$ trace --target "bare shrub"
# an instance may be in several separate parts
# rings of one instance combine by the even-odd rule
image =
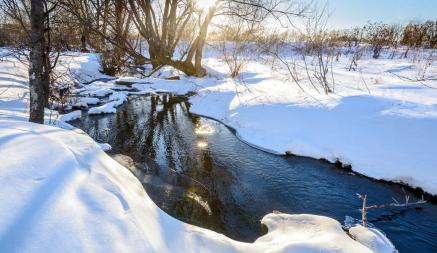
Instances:
[[[427,46],[432,49],[436,49],[437,47],[437,21],[428,21],[424,23],[427,28],[426,39],[428,44]]]
[[[300,51],[297,47],[291,46],[290,42],[289,33],[276,33],[274,34],[264,34],[258,38],[257,43],[260,55],[266,55],[270,57],[268,59],[273,68],[280,66],[284,66],[288,73],[288,79],[296,84],[303,92],[304,90],[300,83],[301,79],[298,69],[299,67],[298,60],[293,56],[294,52]],[[297,37],[297,35],[293,33],[293,37]],[[287,54],[291,54],[288,57]]]
[[[323,92],[328,93],[333,91],[335,85],[334,75],[332,70],[334,61],[338,60],[341,55],[341,50],[338,49],[339,34],[328,30],[326,25],[329,16],[326,4],[324,7],[313,12],[307,19],[304,30],[293,33],[298,42],[294,47],[288,35],[288,34],[273,35],[265,36],[257,42],[262,49],[261,51],[272,56],[272,62],[273,66],[278,62],[284,66],[290,79],[296,83],[301,90],[305,92],[304,86],[302,85],[303,81],[308,81],[313,88],[317,91],[323,90]]]
[[[305,31],[305,45],[304,50],[302,53],[302,57],[309,82],[317,91],[320,86],[326,94],[334,90],[335,81],[332,69],[333,63],[339,52],[335,43],[336,36],[331,37],[332,33],[329,32],[327,28],[327,22],[329,18],[327,7],[326,4],[320,11],[316,11],[313,16],[308,19]]]
[[[356,27],[351,29],[343,31],[341,37],[343,41],[347,42],[347,46],[350,48],[359,46],[362,43],[363,39],[363,31],[362,27]]]
[[[398,43],[399,33],[400,35],[399,29],[394,25],[389,25],[381,23],[370,23],[362,29],[365,29],[367,43],[371,45],[373,52],[373,58],[377,60],[380,56],[383,49],[387,47],[397,47]]]
[[[403,57],[407,58],[410,50],[416,50],[419,48],[428,48],[433,49],[437,48],[437,21],[427,21],[423,23],[410,23],[404,27],[401,42],[402,45],[406,46],[406,49]]]
[[[121,73],[122,71],[123,66],[125,66],[125,61],[124,57],[120,55],[116,56],[114,56],[116,53],[115,47],[108,45],[100,54],[100,59],[101,71],[106,74],[109,75],[114,76],[117,74]]]
[[[223,61],[225,62],[228,68],[228,73],[231,78],[238,77],[245,68],[249,60],[251,52],[251,47],[256,38],[260,30],[259,26],[257,26],[253,23],[249,23],[244,21],[237,21],[236,25],[228,25],[222,28],[221,33],[220,39],[218,43],[218,46],[220,50]]]
[[[355,50],[353,52],[350,61],[348,69],[350,71],[356,71],[358,68],[358,63],[359,61],[367,50],[367,47],[365,46],[357,46]]]
[[[408,54],[411,49],[416,49],[421,47],[423,43],[424,37],[425,39],[425,34],[423,30],[419,24],[415,24],[411,23],[404,28],[403,35],[401,42],[402,44],[406,46],[406,49],[404,54],[404,58],[408,58]]]

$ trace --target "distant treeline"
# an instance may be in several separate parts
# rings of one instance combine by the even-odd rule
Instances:
[[[334,41],[338,41],[346,43],[349,47],[358,45],[361,43],[366,43],[373,46],[374,58],[378,58],[382,48],[387,47],[397,48],[400,46],[406,47],[405,56],[407,56],[409,50],[418,48],[435,49],[437,48],[437,21],[427,21],[422,23],[414,23],[412,22],[404,26],[400,25],[390,25],[382,23],[370,23],[364,26],[340,31],[334,31],[331,35]]]
[[[427,21],[420,23],[411,22],[406,25],[393,24],[391,25],[377,22],[373,23],[369,23],[362,27],[356,27],[351,29],[337,30],[331,31],[329,36],[331,42],[336,42],[347,43],[344,45],[350,47],[355,46],[361,43],[366,43],[377,46],[387,46],[396,48],[400,46],[404,46],[408,48],[418,48],[437,49],[437,21]],[[61,20],[56,20],[59,22],[53,22],[51,29],[57,31],[51,40],[56,40],[56,44],[62,47],[63,50],[85,50],[84,34],[74,22],[66,22],[70,18],[64,16]],[[0,47],[11,46],[16,47],[20,45],[27,44],[27,31],[23,28],[23,24],[9,20],[0,21]],[[213,40],[220,40],[222,39],[235,40],[231,26],[224,31],[216,32],[212,32],[208,37]],[[301,33],[290,33],[295,37],[290,39],[297,41],[305,42],[307,34]],[[98,44],[99,38],[87,38],[87,43],[94,44]],[[225,38],[217,38],[222,36],[226,34]],[[133,40],[136,36],[131,34]],[[91,33],[86,37],[92,37]],[[253,39],[253,36],[246,36]]]
[[[400,45],[427,48],[437,48],[437,21],[427,21],[423,23],[410,23],[404,26],[398,25],[391,25],[380,23],[370,23],[362,27],[357,27],[355,28],[332,32],[332,36],[337,38],[340,41],[347,42],[351,47],[363,42],[371,44],[377,41],[386,45],[398,46]]]

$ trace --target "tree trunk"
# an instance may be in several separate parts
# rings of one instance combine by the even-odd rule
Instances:
[[[200,28],[199,34],[196,41],[194,45],[195,57],[194,61],[195,59],[194,67],[195,65],[196,74],[194,74],[198,77],[202,77],[206,75],[206,71],[202,66],[203,50],[206,39],[207,34],[209,25],[214,15],[215,11],[215,6],[209,8],[208,13],[205,18]]]
[[[170,65],[190,76],[195,76],[202,77],[206,75],[206,71],[202,66],[202,52],[205,42],[209,25],[216,11],[216,6],[211,6],[205,16],[203,14],[198,17],[200,25],[199,29],[199,33],[196,38],[191,44],[189,50],[178,60],[173,59],[175,49],[186,30],[185,29],[194,16],[195,11],[192,5],[179,9],[178,4],[182,2],[178,0],[163,0],[159,10],[155,10],[151,3],[154,1],[146,0],[142,1],[128,0],[133,19],[136,27],[142,37],[148,41],[150,62],[155,70],[164,65]],[[161,12],[161,17],[156,18],[157,11]],[[155,22],[158,18],[161,22]]]
[[[115,37],[114,39],[118,46],[119,45],[123,45],[123,29],[124,16],[125,8],[124,1],[120,0],[115,1]],[[120,73],[123,65],[123,58],[125,54],[125,52],[121,47],[117,46],[115,46],[113,56],[113,61],[117,67],[117,73]]]
[[[46,43],[44,35],[44,0],[31,0],[31,43],[30,54],[29,77],[30,103],[30,112],[29,121],[31,122],[44,124],[45,87],[49,84],[43,82],[48,82],[47,78],[44,78],[45,55]]]
[[[42,76],[41,80],[43,88],[43,93],[44,107],[49,107],[50,91],[50,87],[51,67],[50,58],[49,53],[50,55],[50,50],[48,47],[44,56],[44,63]]]
[[[89,52],[87,48],[88,35],[89,31],[88,33],[88,28],[86,26],[89,24],[85,24],[83,28],[82,27],[81,40],[81,52],[87,53],[88,52]]]
[[[109,0],[104,0],[103,9],[103,17],[101,28],[100,26],[102,37],[101,35],[101,40],[98,41],[100,42],[97,42],[98,47],[97,50],[98,52],[102,52],[106,50],[107,40],[106,38],[107,34],[108,19],[109,7]]]

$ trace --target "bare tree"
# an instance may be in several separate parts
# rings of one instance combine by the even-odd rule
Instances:
[[[400,32],[396,25],[389,25],[381,23],[370,23],[363,28],[365,30],[367,42],[372,46],[373,54],[373,59],[378,59],[380,56],[384,48],[389,47],[396,47],[398,43],[400,36]]]
[[[170,65],[184,72],[189,75],[204,76],[207,72],[202,66],[203,47],[204,47],[209,27],[215,17],[220,16],[224,17],[229,16],[260,22],[269,16],[279,21],[291,21],[291,16],[299,16],[304,12],[305,8],[297,8],[293,1],[277,0],[221,0],[213,1],[209,7],[204,9],[199,8],[198,1],[190,0],[185,1],[179,0],[169,0],[155,1],[147,0],[141,1],[127,0],[130,10],[133,15],[133,20],[136,27],[142,37],[148,42],[150,61],[155,69],[165,65]],[[179,57],[178,59],[174,59],[174,53],[180,43],[185,43],[189,45],[187,52]],[[187,33],[187,28],[191,29],[189,33],[191,36],[185,41],[181,41],[183,35]]]
[[[44,110],[45,102],[44,95],[48,80],[45,77],[44,69],[46,56],[45,57],[46,40],[44,34],[45,25],[44,8],[44,1],[38,0],[31,0],[30,22],[31,24],[30,49],[29,83],[30,95],[30,112],[29,121],[37,123],[44,123]]]
[[[88,46],[90,43],[91,30],[94,25],[95,18],[97,17],[97,14],[93,12],[91,1],[83,0],[62,0],[58,2],[60,2],[63,7],[68,7],[68,12],[71,13],[73,18],[69,20],[71,23],[75,23],[75,29],[79,30],[80,44],[80,50],[83,52],[88,52]]]
[[[145,63],[147,59],[144,57],[142,48],[143,44],[133,24],[133,14],[128,8],[127,0],[59,0],[61,7],[72,16],[71,22],[80,32],[80,37],[81,51],[95,50],[101,54],[101,63],[103,72],[110,75],[115,75],[129,68],[133,65],[137,66]]]
[[[423,23],[410,23],[404,27],[402,36],[401,43],[407,47],[404,54],[405,59],[407,57],[410,50],[420,48],[428,48],[435,49],[437,46],[437,22],[429,21]]]

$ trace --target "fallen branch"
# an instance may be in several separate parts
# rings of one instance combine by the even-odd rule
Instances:
[[[423,194],[421,199],[415,202],[410,202],[410,196],[406,193],[404,189],[402,188],[404,195],[405,198],[403,203],[400,202],[393,197],[394,198],[392,198],[394,202],[385,204],[377,204],[369,206],[367,206],[367,195],[359,194],[357,193],[358,198],[362,200],[362,208],[360,209],[362,216],[362,226],[367,227],[367,214],[368,210],[375,209],[379,209],[392,207],[401,208],[408,208],[406,207],[421,205],[427,203],[427,202],[428,201],[424,200]]]

